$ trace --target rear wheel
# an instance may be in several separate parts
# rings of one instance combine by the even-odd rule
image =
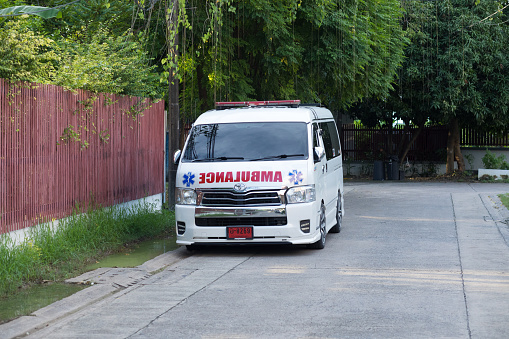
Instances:
[[[340,233],[342,224],[342,213],[343,215],[342,207],[341,196],[342,195],[338,194],[337,204],[336,217],[336,225],[331,228],[330,231],[332,233]]]
[[[326,229],[325,207],[322,203],[320,213],[320,239],[316,242],[309,245],[308,246],[309,248],[316,249],[323,249],[325,246],[327,232]]]

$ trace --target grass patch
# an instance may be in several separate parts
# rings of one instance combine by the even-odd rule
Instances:
[[[174,221],[174,213],[166,210],[154,212],[154,205],[144,202],[127,209],[115,207],[94,209],[84,213],[75,212],[69,217],[60,221],[56,229],[47,224],[31,228],[24,242],[16,246],[8,235],[0,235],[0,298],[9,295],[28,285],[48,281],[60,281],[84,272],[87,265],[98,258],[120,250],[130,243],[163,235],[173,235]]]
[[[502,202],[507,209],[509,209],[509,193],[505,193],[507,194],[500,194],[499,197]]]

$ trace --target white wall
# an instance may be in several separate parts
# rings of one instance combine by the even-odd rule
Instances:
[[[486,149],[468,148],[462,148],[461,150],[465,160],[465,165],[467,170],[477,170],[480,168],[485,168],[482,162],[482,158],[486,153]],[[446,163],[440,163],[430,164],[425,162],[423,163],[413,163],[411,162],[405,165],[405,176],[411,176],[412,172],[421,173],[434,171],[440,175],[446,173]],[[353,162],[351,163],[343,162],[344,169],[343,171],[345,176],[347,176],[349,171],[351,175],[357,176],[361,174],[367,174],[371,176],[373,172],[373,162]],[[490,149],[490,151],[497,156],[504,154],[509,163],[509,149],[506,150],[502,149]],[[467,158],[471,156],[471,165]]]
[[[467,170],[476,170],[480,168],[484,168],[482,161],[483,156],[486,154],[486,149],[470,148],[462,148],[461,150],[463,155],[465,159],[465,165]],[[491,153],[498,157],[500,155],[505,155],[507,163],[509,160],[509,149],[489,149]],[[471,155],[473,159],[471,167],[469,163],[466,156]]]

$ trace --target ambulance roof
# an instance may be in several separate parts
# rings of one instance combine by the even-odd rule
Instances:
[[[196,125],[204,124],[227,123],[262,122],[311,122],[315,120],[332,119],[332,114],[328,109],[321,107],[307,106],[303,105],[298,107],[272,106],[261,106],[243,107],[208,111],[200,115],[194,123]]]

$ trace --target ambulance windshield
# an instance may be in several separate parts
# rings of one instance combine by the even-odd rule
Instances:
[[[307,126],[304,122],[257,122],[255,123],[233,123],[198,125],[194,126],[187,144],[182,161],[186,162],[209,161],[261,161],[284,160],[299,160],[308,158],[308,149]]]

